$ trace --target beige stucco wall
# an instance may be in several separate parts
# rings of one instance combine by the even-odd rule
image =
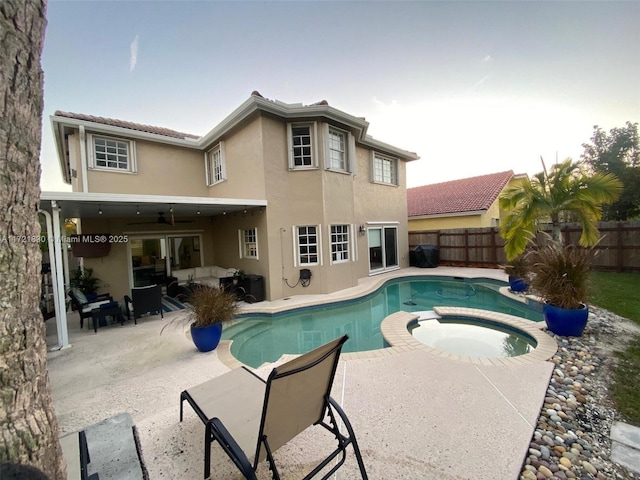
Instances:
[[[223,181],[208,187],[206,196],[221,198],[265,199],[264,155],[262,146],[263,140],[262,121],[260,116],[256,116],[241,127],[223,138],[226,163],[227,179]],[[210,147],[216,147],[217,143]]]
[[[91,192],[125,193],[188,196],[206,196],[207,192],[205,175],[204,158],[202,152],[168,145],[155,144],[143,141],[136,140],[136,153],[137,173],[132,174],[95,170],[88,170],[89,188]]]

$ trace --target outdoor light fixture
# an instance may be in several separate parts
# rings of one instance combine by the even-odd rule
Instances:
[[[365,227],[364,225],[360,225],[359,227],[359,231],[360,235],[364,235],[365,233]]]
[[[197,213],[196,211],[197,215],[200,215],[201,214],[199,206],[197,208]]]
[[[140,215],[139,207],[137,205],[136,210],[136,215]]]
[[[99,205],[98,214],[101,215],[103,214],[103,212],[101,208],[101,205]]]

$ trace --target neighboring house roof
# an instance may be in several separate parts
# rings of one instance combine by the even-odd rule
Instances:
[[[411,188],[407,189],[408,217],[437,216],[455,215],[463,213],[478,214],[489,209],[503,189],[514,175],[513,170],[457,180]]]
[[[317,119],[331,122],[350,130],[359,144],[397,157],[405,161],[419,160],[417,153],[407,151],[372,138],[367,132],[369,124],[364,118],[354,116],[330,106],[326,100],[309,105],[304,105],[300,103],[290,104],[277,100],[268,100],[254,90],[251,96],[209,132],[202,136],[188,134],[169,129],[96,116],[58,111],[51,118],[52,126],[55,136],[57,150],[65,181],[70,184],[70,171],[64,141],[66,134],[81,126],[85,128],[104,133],[143,139],[202,150],[206,150],[211,148],[245,120],[258,111],[268,113],[289,121],[308,121]]]
[[[54,115],[58,117],[63,117],[78,120],[134,130],[142,132],[150,133],[181,139],[191,138],[192,139],[196,139],[200,138],[199,136],[186,133],[180,132],[166,128],[140,124],[132,122],[96,116],[61,111],[57,110]]]

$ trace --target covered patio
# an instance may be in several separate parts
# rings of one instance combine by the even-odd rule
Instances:
[[[65,231],[65,220],[71,218],[96,220],[108,226],[110,221],[119,219],[146,220],[150,226],[146,228],[122,232],[110,232],[107,226],[100,233],[119,233],[111,238],[108,234],[104,241],[108,243],[126,243],[129,239],[128,232],[139,235],[146,234],[161,233],[160,229],[179,224],[190,219],[203,219],[246,212],[253,209],[264,209],[267,204],[266,200],[246,199],[147,195],[76,192],[41,192],[40,212],[45,218],[51,276],[51,295],[54,305],[57,339],[51,349],[60,349],[70,346],[65,296],[70,286],[71,271],[70,273],[71,240]],[[78,229],[78,234],[83,234],[81,222]],[[93,243],[95,239],[89,237],[88,242]]]
[[[370,478],[417,479],[517,479],[540,411],[553,366],[547,361],[504,365],[480,365],[419,351],[397,348],[385,353],[344,354],[338,368],[332,396],[342,405],[353,424]],[[229,371],[231,362],[225,354],[226,344],[207,354],[197,352],[187,334],[180,328],[168,327],[160,335],[161,327],[184,312],[170,312],[162,321],[159,316],[143,318],[135,328],[131,323],[101,329],[98,334],[79,329],[74,312],[68,319],[70,341],[75,347],[49,353],[49,369],[56,412],[62,436],[122,412],[129,412],[138,428],[145,462],[151,478],[201,479],[202,475],[204,426],[193,412],[187,411],[184,422],[179,423],[179,399],[181,391]],[[296,479],[322,456],[318,452],[324,440],[306,432],[276,453],[284,478]],[[239,478],[233,465],[218,447],[214,445],[212,457],[215,478]],[[439,267],[428,272],[437,275],[461,274],[500,277],[499,271]],[[331,295],[331,299],[348,298],[368,290],[380,279],[365,279],[359,287]],[[354,457],[350,454],[344,467],[337,471],[337,478],[358,478],[358,468]],[[426,270],[410,268],[389,275],[424,275]],[[302,305],[317,302],[318,298],[307,296],[288,300]],[[266,464],[258,471],[266,478]],[[258,371],[264,374],[270,366],[263,366]]]

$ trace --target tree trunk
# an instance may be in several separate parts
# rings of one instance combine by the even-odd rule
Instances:
[[[1,0],[0,5],[0,107],[2,114],[0,121],[0,439],[0,464],[17,464],[30,465],[41,470],[52,480],[66,480],[66,468],[58,439],[58,427],[52,403],[46,359],[45,325],[39,309],[41,256],[38,240],[40,229],[38,219],[40,166],[39,161],[43,103],[43,76],[40,61],[44,37],[46,0]]]

